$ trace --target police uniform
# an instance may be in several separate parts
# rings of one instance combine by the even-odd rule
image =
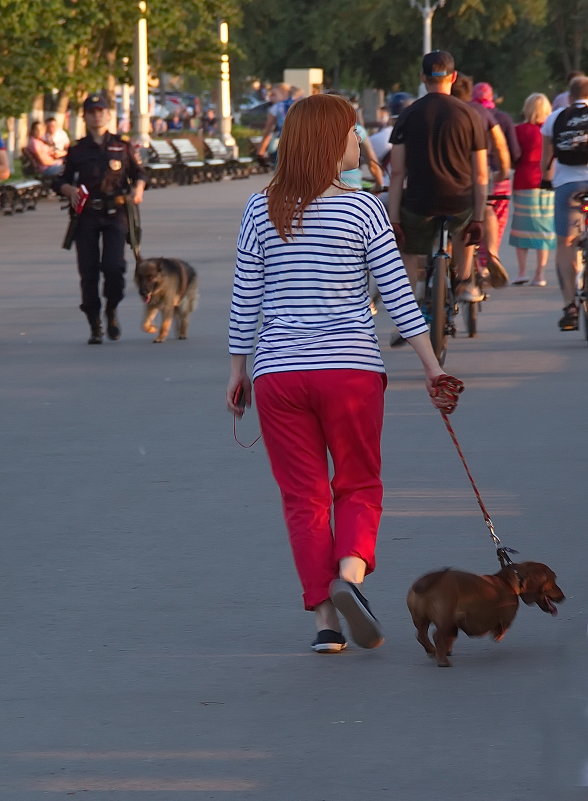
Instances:
[[[63,172],[55,188],[58,192],[61,185],[85,186],[89,192],[88,200],[78,219],[75,238],[81,287],[81,309],[87,316],[92,332],[90,342],[101,341],[102,333],[100,321],[101,304],[99,291],[100,273],[104,275],[103,294],[106,301],[106,313],[109,338],[118,339],[121,332],[114,312],[124,295],[126,263],[124,253],[128,229],[128,222],[123,196],[129,194],[134,183],[140,180],[147,181],[147,175],[137,160],[130,143],[118,135],[106,131],[100,144],[89,134],[70,148],[66,157]],[[107,108],[107,101],[100,95],[88,96],[84,104],[84,112],[96,108]],[[102,254],[100,250],[100,236],[102,236]]]

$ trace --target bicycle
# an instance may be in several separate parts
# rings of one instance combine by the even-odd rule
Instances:
[[[582,263],[582,270],[579,277],[576,296],[579,309],[582,313],[585,337],[588,342],[588,192],[583,191],[575,195],[573,199],[580,203],[584,218],[584,229],[577,243],[580,250]]]
[[[425,320],[429,326],[431,343],[439,364],[443,366],[447,351],[447,340],[449,336],[455,337],[456,331],[454,320],[459,311],[455,293],[456,276],[448,249],[448,229],[446,217],[441,216],[436,219],[439,225],[438,246],[436,250],[434,245],[432,254],[426,266],[425,287],[421,308]]]

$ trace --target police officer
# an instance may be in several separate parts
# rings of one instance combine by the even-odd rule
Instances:
[[[103,292],[106,303],[105,313],[108,337],[113,340],[120,339],[121,329],[115,312],[124,294],[126,264],[124,254],[128,225],[123,195],[131,194],[134,204],[141,204],[146,183],[146,174],[136,159],[131,145],[121,137],[108,131],[110,113],[107,100],[102,94],[94,94],[87,97],[83,105],[83,114],[88,134],[68,150],[63,173],[56,183],[55,189],[69,199],[74,209],[78,202],[82,183],[89,191],[89,197],[79,218],[75,236],[82,302],[79,308],[86,314],[90,327],[89,344],[102,344],[101,303],[99,291],[100,273],[104,275]],[[102,254],[100,250],[100,235],[102,235]]]

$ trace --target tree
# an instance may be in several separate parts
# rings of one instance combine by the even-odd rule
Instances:
[[[0,0],[0,12],[3,24],[0,34],[0,109],[2,114],[17,114],[28,109],[34,96],[58,88],[65,95],[80,97],[86,92],[108,86],[112,90],[121,69],[121,57],[132,57],[135,25],[139,12],[136,3],[128,0],[29,0],[25,3],[12,0]],[[240,15],[240,0],[177,0],[173,4],[167,0],[149,0],[148,9],[150,56],[153,68],[181,74],[189,69],[208,76],[217,69],[220,52],[216,19],[221,16],[231,23],[238,23]]]

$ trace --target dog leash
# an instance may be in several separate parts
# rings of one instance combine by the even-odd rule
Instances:
[[[233,432],[235,441],[243,448],[250,448],[258,442],[261,438],[261,432],[258,436],[254,441],[249,444],[245,444],[240,441],[237,435],[236,426],[237,415],[233,413]]]
[[[495,532],[493,523],[472,475],[470,471],[454,430],[447,416],[446,412],[441,411],[441,416],[451,438],[455,446],[473,489],[476,499],[481,510],[486,524],[493,542],[496,548],[497,556],[502,569],[513,564],[509,554],[515,554],[519,551],[503,546]]]

